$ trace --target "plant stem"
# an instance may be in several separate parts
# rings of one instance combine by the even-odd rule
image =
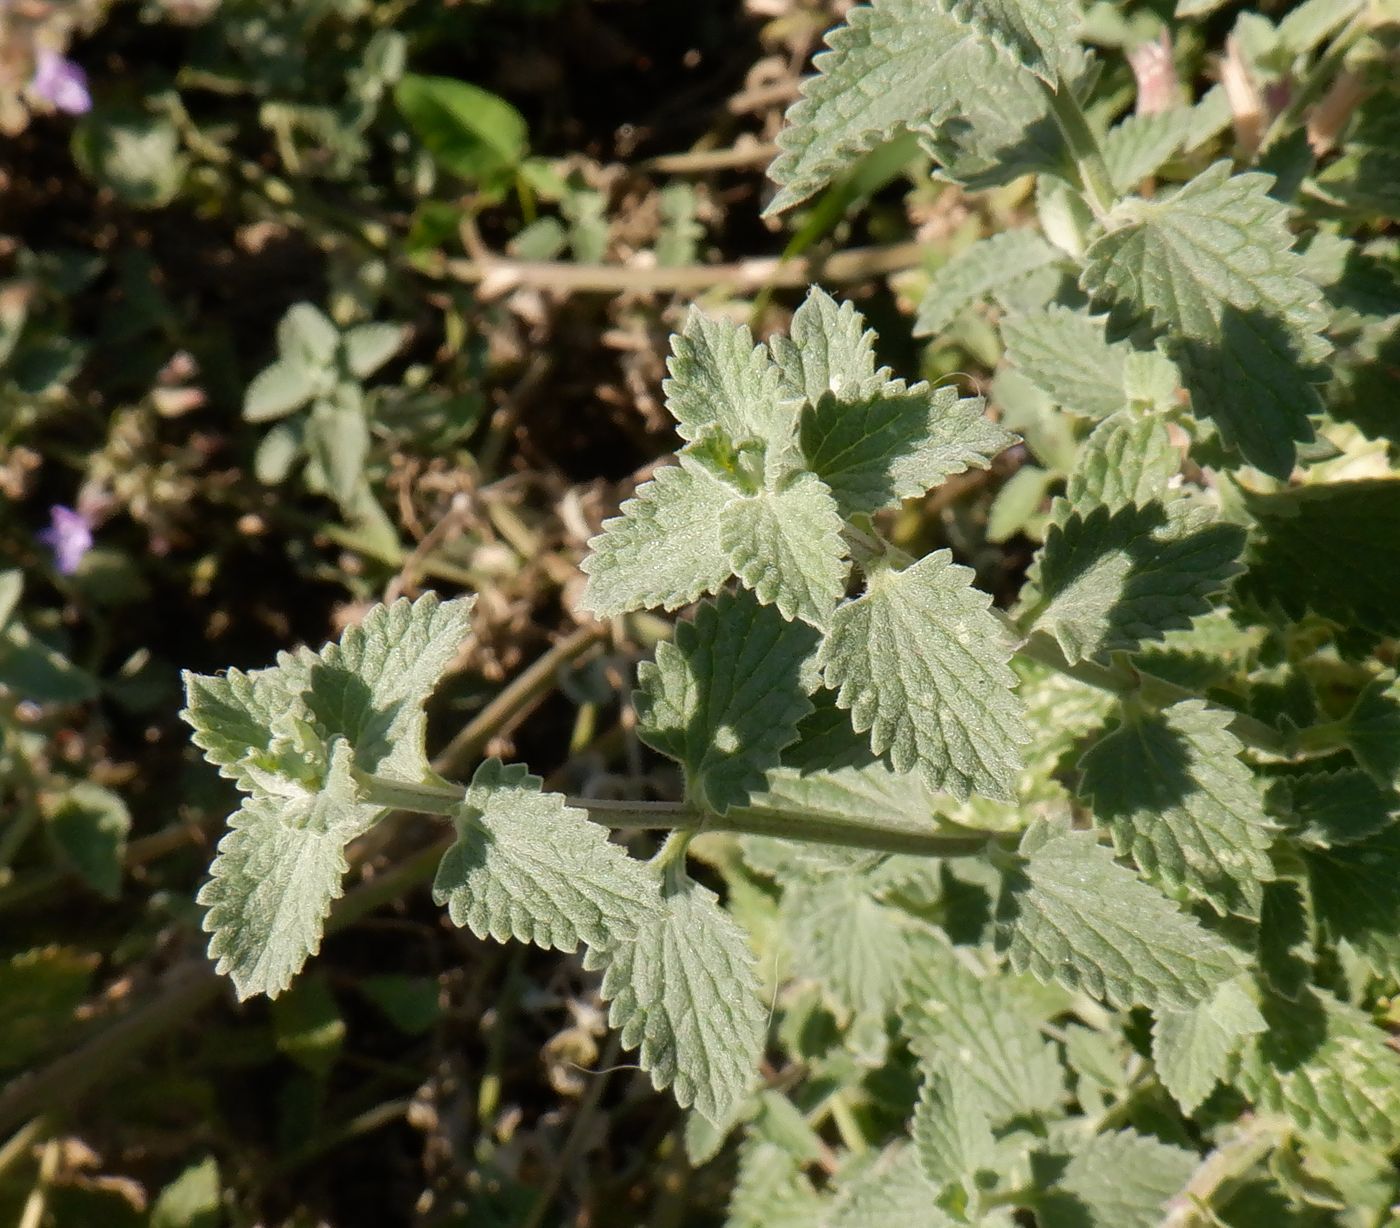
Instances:
[[[1212,1202],[1249,1172],[1287,1137],[1288,1129],[1278,1121],[1255,1118],[1244,1130],[1211,1153],[1191,1178],[1184,1190],[1167,1204],[1165,1217],[1161,1220],[1162,1228],[1192,1228],[1196,1225],[1206,1226],[1220,1222],[1209,1212]]]
[[[1300,81],[1288,103],[1270,124],[1262,139],[1259,149],[1261,155],[1269,150],[1275,143],[1302,123],[1308,109],[1322,94],[1337,74],[1347,54],[1357,42],[1369,32],[1371,20],[1368,4],[1351,18]]]
[[[1117,198],[1099,143],[1069,83],[1061,81],[1058,89],[1042,81],[1042,88],[1074,161],[1086,202],[1099,220],[1105,219]]]

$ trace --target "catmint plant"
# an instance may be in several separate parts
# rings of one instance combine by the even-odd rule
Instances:
[[[1393,570],[1371,564],[1400,533],[1400,484],[1391,458],[1334,478],[1357,438],[1355,337],[1400,315],[1394,250],[1373,234],[1375,167],[1314,162],[1301,105],[1283,104],[1258,144],[1266,169],[1236,163],[1220,144],[1231,114],[1215,90],[1111,122],[1072,0],[875,0],[833,32],[780,140],[771,213],[800,206],[883,141],[912,132],[943,178],[974,192],[1034,175],[1035,219],[969,246],[932,275],[914,327],[937,336],[990,300],[999,306],[996,402],[894,375],[855,308],[814,288],[782,334],[757,345],[748,328],[694,309],[673,342],[665,396],[682,445],[590,543],[583,607],[601,619],[646,609],[681,612],[673,635],[638,672],[635,706],[641,740],[679,766],[684,791],[673,801],[604,802],[549,793],[525,767],[487,759],[464,784],[440,779],[424,756],[424,703],[470,627],[471,597],[378,607],[336,644],[284,654],[272,669],[185,679],[196,744],[244,794],[202,893],[211,953],[242,995],[281,993],[316,949],[353,840],[397,809],[440,815],[456,835],[433,884],[452,921],[478,935],[583,953],[624,1045],[690,1115],[685,1145],[697,1164],[740,1137],[730,1224],[1128,1226],[1296,1222],[1382,1224],[1398,1191],[1389,1156],[1400,1143],[1400,1059],[1390,1041],[1400,954],[1400,688],[1394,673],[1400,602]],[[962,473],[984,469],[1021,437],[1044,465],[1040,545],[1014,603],[1001,610],[949,547],[912,555],[888,514]],[[1311,2],[1265,33],[1303,98],[1317,97],[1350,49],[1386,37],[1383,4]],[[670,832],[648,860],[607,834],[636,828]]]

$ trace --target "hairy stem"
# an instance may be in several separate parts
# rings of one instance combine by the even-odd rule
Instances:
[[[1069,84],[1062,81],[1057,89],[1041,81],[1042,88],[1074,162],[1086,202],[1098,219],[1102,220],[1112,208],[1117,196],[1111,181],[1099,142]]]

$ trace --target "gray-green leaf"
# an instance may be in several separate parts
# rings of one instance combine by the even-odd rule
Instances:
[[[1187,1115],[1193,1113],[1227,1074],[1245,1039],[1266,1029],[1264,1018],[1240,981],[1226,981],[1218,989],[1213,997],[1186,1011],[1167,1009],[1158,1011],[1152,1034],[1152,1054],[1160,1081]]]
[[[1059,262],[1062,254],[1036,232],[1022,229],[1006,231],[973,244],[950,260],[934,274],[931,284],[919,306],[915,326],[916,335],[931,335],[941,332],[965,309],[994,291],[1033,272]]]

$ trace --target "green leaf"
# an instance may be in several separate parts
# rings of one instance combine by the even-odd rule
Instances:
[[[934,823],[938,799],[918,773],[895,773],[883,761],[866,761],[863,766],[799,771],[790,767],[775,768],[767,773],[764,790],[751,795],[749,806],[847,820],[852,815],[898,823],[908,821]]]
[[[0,686],[35,703],[71,704],[84,702],[97,696],[98,687],[94,678],[73,664],[58,651],[34,635],[16,618],[0,631]]]
[[[899,573],[883,569],[871,575],[866,593],[838,608],[819,658],[826,686],[837,691],[837,705],[850,710],[856,732],[870,731],[872,750],[888,756],[897,773],[919,769],[931,788],[947,790],[964,799],[972,791],[1009,801],[1021,760],[1016,746],[1030,740],[1012,690],[1016,679],[1006,664],[1011,652],[1000,624],[988,612],[989,598],[972,586],[973,572],[952,563],[950,550],[937,551]]]
[[[1159,1010],[1152,1030],[1152,1054],[1160,1081],[1187,1115],[1194,1113],[1221,1080],[1227,1077],[1244,1039],[1263,1031],[1266,1026],[1263,1016],[1240,981],[1227,981],[1220,986],[1213,997],[1187,1011]]]
[[[1030,71],[1052,86],[1056,85],[1063,64],[1074,45],[1080,17],[1077,5],[1071,0],[948,0],[948,9],[955,16],[977,29],[1016,64]]]
[[[1334,941],[1347,940],[1375,974],[1392,982],[1400,978],[1400,827],[1393,823],[1378,833],[1358,842],[1308,849],[1302,854],[1308,873],[1316,915],[1325,934]]]
[[[938,1188],[924,1175],[915,1148],[903,1142],[895,1142],[839,1186],[835,1206],[822,1228],[953,1228],[956,1222],[937,1203]],[[985,1228],[1000,1228],[988,1220]]]
[[[741,1151],[737,1175],[730,1195],[725,1228],[806,1228],[820,1221],[824,1208],[824,1202],[802,1170],[803,1166],[798,1159],[777,1144],[755,1135],[747,1139]]]
[[[232,817],[210,870],[211,878],[196,898],[207,909],[202,927],[210,934],[209,956],[217,961],[216,971],[232,978],[240,1000],[262,992],[273,998],[287,988],[308,957],[319,950],[323,924],[333,901],[342,894],[342,879],[348,868],[344,850],[350,841],[367,830],[382,813],[378,808],[357,802],[349,745],[342,740],[335,744],[325,780],[317,791],[249,797]]]
[[[528,127],[515,107],[493,94],[468,83],[450,78],[407,74],[397,84],[394,91],[396,105],[419,140],[442,168],[467,180],[492,183],[516,171],[528,152]]]
[[[1347,210],[1370,217],[1393,218],[1400,212],[1400,190],[1396,186],[1400,165],[1396,152],[1400,129],[1395,110],[1396,94],[1393,89],[1377,92],[1361,104],[1357,119],[1347,136],[1341,155],[1321,171],[1316,180],[1316,188],[1324,199]]]
[[[1292,837],[1303,844],[1325,849],[1364,841],[1380,833],[1400,818],[1400,797],[1394,789],[1383,787],[1361,769],[1344,768],[1333,771],[1316,771],[1296,776],[1282,777],[1273,782],[1269,791],[1269,804],[1288,826]]]
[[[1164,1223],[1163,1212],[1168,1201],[1181,1192],[1197,1165],[1197,1154],[1128,1129],[1095,1136],[1074,1149],[1067,1157],[1056,1155],[1042,1157],[1042,1165],[1054,1174],[1053,1188],[1036,1198],[1037,1222],[1044,1228],[1155,1228]]]
[[[776,334],[768,342],[780,374],[780,388],[783,398],[804,400],[813,405],[828,395],[845,402],[872,397],[892,382],[889,368],[875,369],[874,331],[866,328],[864,319],[849,300],[839,304],[821,288],[814,285],[794,314],[788,336]]]
[[[1297,999],[1314,977],[1315,945],[1309,901],[1300,882],[1291,878],[1279,878],[1265,885],[1257,942],[1258,958],[1263,981],[1280,995],[1291,1000]]]
[[[1062,524],[1052,524],[1023,598],[1037,614],[1034,627],[1052,634],[1071,663],[1115,650],[1132,650],[1145,642],[1161,639],[1167,631],[1189,627],[1192,619],[1212,609],[1211,598],[1239,571],[1235,561],[1243,545],[1243,533],[1236,525],[1217,522],[1209,511],[1181,500],[1165,505],[1160,503],[1072,513]]]
[[[748,327],[713,318],[692,307],[682,333],[672,336],[672,355],[668,362],[669,377],[662,386],[681,438],[694,442],[716,428],[731,447],[737,447],[752,439],[763,445],[764,471],[771,482],[782,470],[796,431],[796,410],[780,391],[780,375],[765,346],[755,345]]]
[[[1022,229],[1006,231],[974,243],[955,256],[933,275],[932,283],[919,306],[915,326],[916,335],[925,336],[940,333],[965,309],[994,291],[1028,274],[1059,262],[1062,257],[1059,251],[1034,231]]]
[[[327,1077],[337,1061],[344,1046],[348,1027],[324,973],[314,972],[300,980],[292,990],[278,998],[270,1010],[276,1049],[320,1081]]]
[[[307,716],[301,694],[307,683],[307,667],[291,658],[285,658],[282,666],[248,672],[231,669],[219,676],[183,673],[187,706],[179,715],[193,730],[192,740],[203,752],[207,760],[246,791],[253,787],[251,768],[266,765],[282,740],[290,739],[289,718]]]
[[[807,696],[816,683],[810,660],[818,638],[807,625],[785,621],[776,611],[742,590],[700,605],[693,622],[678,624],[674,642],[658,646],[655,662],[641,664],[636,702],[642,740],[685,765],[689,793],[698,804],[722,814],[764,787],[764,772],[777,765],[781,751],[794,741],[798,723],[813,707]]]
[[[344,336],[345,361],[352,374],[359,379],[367,378],[392,358],[404,343],[405,331],[400,325],[387,323],[367,323],[350,329]]]
[[[834,608],[844,594],[847,569],[840,513],[829,489],[818,477],[804,473],[777,491],[765,491],[729,502],[720,512],[720,545],[727,553],[734,572],[764,605],[775,604],[785,619],[799,619],[820,630],[829,626]]]
[[[1308,989],[1295,1001],[1267,996],[1260,1005],[1268,1029],[1251,1038],[1244,1050],[1238,1084],[1261,1113],[1285,1113],[1301,1133],[1351,1141],[1392,1150],[1400,1139],[1400,1056],[1388,1046],[1388,1034],[1374,1025],[1366,1014],[1320,990]]]
[[[1128,506],[1144,507],[1167,496],[1169,483],[1179,470],[1180,456],[1164,423],[1159,418],[1121,410],[1099,424],[1085,442],[1074,471],[1070,475],[1063,501],[1057,502],[1054,511],[1056,521],[1063,525],[1075,511],[1087,516],[1097,507],[1107,507],[1111,513]]]
[[[46,807],[47,829],[64,856],[92,888],[110,901],[120,895],[124,856],[132,818],[121,796],[92,782],[80,781],[70,786],[59,798]]]
[[[903,499],[921,495],[953,474],[989,466],[990,459],[1015,442],[1016,437],[984,416],[982,398],[961,398],[952,386],[932,389],[922,383],[909,389],[895,381],[866,396],[846,397],[830,392],[822,394],[804,409],[799,427],[801,448],[809,468],[829,486],[843,517],[878,511]]]
[[[721,511],[736,497],[736,492],[682,452],[678,465],[662,468],[621,507],[621,516],[603,522],[603,532],[589,542],[590,554],[581,566],[589,578],[581,604],[599,617],[611,617],[633,609],[659,607],[672,611],[718,589],[732,573],[728,552],[719,544]]]
[[[330,366],[340,345],[340,333],[333,323],[319,308],[308,302],[300,302],[290,307],[277,326],[277,339],[281,360],[314,372]]]
[[[68,1032],[77,1026],[76,1015],[89,991],[100,956],[51,945],[0,956],[0,1000],[12,1004],[23,1003],[23,1009],[10,1009],[0,1014],[0,1070],[21,1069],[41,1054],[66,1040]]]
[[[584,966],[605,969],[600,993],[610,1003],[609,1023],[619,1030],[624,1049],[640,1048],[639,1061],[657,1090],[671,1087],[681,1108],[692,1106],[713,1123],[723,1122],[754,1081],[765,1038],[767,1014],[759,1000],[753,958],[743,934],[719,905],[713,893],[686,878],[664,885],[660,906],[638,921],[635,935],[606,949],[589,948]]]
[[[243,405],[243,418],[251,422],[264,422],[284,417],[307,404],[318,388],[317,374],[313,370],[290,359],[281,359],[261,371],[249,385],[245,393]]]
[[[938,1188],[957,1183],[971,1188],[981,1170],[996,1171],[996,1141],[992,1133],[989,1111],[980,1087],[962,1065],[945,1064],[940,1067],[927,1070],[911,1124],[911,1138],[925,1176]]]
[[[221,1199],[222,1187],[217,1160],[211,1155],[187,1166],[178,1177],[163,1189],[150,1210],[149,1228],[217,1228],[222,1221]]]
[[[1363,770],[1384,786],[1400,789],[1400,680],[1393,676],[1374,679],[1364,688],[1343,724],[1345,741]]]
[[[1371,479],[1307,486],[1270,495],[1250,495],[1245,503],[1254,520],[1245,557],[1246,571],[1237,586],[1241,596],[1269,610],[1278,609],[1296,621],[1311,612],[1349,629],[1362,628],[1384,636],[1400,636],[1400,568],[1376,554],[1376,542],[1400,540],[1400,479]]]
[[[434,901],[447,906],[453,924],[468,928],[479,938],[514,939],[547,948],[574,952],[581,942],[605,946],[630,939],[657,907],[656,881],[643,864],[631,858],[580,810],[568,807],[562,795],[542,792],[542,782],[520,765],[505,766],[491,758],[480,765],[454,818],[458,838],[442,858],[433,887]]]
[[[348,393],[342,386],[335,401],[319,401],[313,407],[305,430],[304,442],[313,467],[320,474],[321,490],[336,500],[347,514],[354,508],[357,495],[365,488],[365,469],[371,443],[369,425],[358,390]]]
[[[1286,207],[1270,198],[1271,177],[1255,173],[1232,175],[1230,164],[1221,161],[1174,193],[1150,201],[1134,198],[1117,207],[1108,231],[1090,247],[1081,283],[1092,293],[1146,317],[1166,333],[1166,351],[1179,365],[1196,414],[1213,419],[1226,443],[1238,449],[1249,464],[1285,479],[1295,462],[1295,441],[1313,437],[1307,415],[1321,412],[1316,365],[1331,349],[1319,333],[1325,323],[1319,287],[1310,280],[1286,224]]]
[[[1171,891],[1182,887],[1220,912],[1258,917],[1262,899],[1262,884],[1273,875],[1268,853],[1273,835],[1253,773],[1240,757],[1243,746],[1229,730],[1230,715],[1192,699],[1157,712],[1123,709],[1119,726],[1094,743],[1081,761],[1082,791],[1090,800],[1095,818],[1110,830],[1118,853],[1131,856],[1148,879]]]
[[[818,982],[839,1016],[848,1019],[861,1011],[882,1015],[895,1005],[901,993],[909,957],[905,916],[876,899],[872,882],[863,875],[846,873],[829,875],[789,887],[783,894],[781,913],[793,955],[792,973]]]
[[[1070,6],[1059,2],[996,0],[991,6],[957,1],[962,20],[949,7],[916,0],[880,0],[850,11],[847,24],[827,33],[830,51],[816,57],[818,75],[804,82],[802,99],[790,110],[769,175],[782,189],[765,211],[774,214],[808,199],[865,153],[907,130],[930,138],[972,99],[989,93],[1016,73],[1007,64],[1008,53],[1042,64],[1066,50]],[[1049,43],[1033,49],[1041,37]]]
[[[123,203],[143,209],[156,209],[170,204],[179,193],[189,167],[189,159],[181,153],[181,136],[171,119],[104,107],[93,111],[80,122],[71,140],[74,160],[85,174],[117,196]]]
[[[909,1000],[900,1013],[900,1024],[925,1069],[960,1068],[976,1083],[989,1120],[996,1126],[1022,1116],[1052,1113],[1064,1098],[1064,1073],[1053,1046],[1039,1031],[1040,1018],[1031,1006],[1028,983],[1003,972],[980,976],[941,938],[930,937],[918,944],[911,973]]]
[[[1111,182],[1119,193],[1133,192],[1143,180],[1154,175],[1181,147],[1193,129],[1192,112],[1184,107],[1166,111],[1128,116],[1108,131],[1102,143],[1102,151]]]
[[[1094,995],[1123,1010],[1136,1005],[1188,1009],[1214,994],[1217,985],[1240,971],[1240,958],[1229,946],[1113,859],[1092,833],[1058,829],[1041,820],[1028,829],[1020,847],[1025,867],[1007,876],[998,910],[999,944],[1006,949],[1013,967]]]
[[[1125,364],[1132,347],[1121,342],[1110,344],[1106,338],[1105,317],[1096,317],[1054,304],[1040,313],[1006,319],[1002,329],[1008,357],[1027,379],[1068,412],[1099,419],[1125,407],[1127,401],[1125,390]]]

